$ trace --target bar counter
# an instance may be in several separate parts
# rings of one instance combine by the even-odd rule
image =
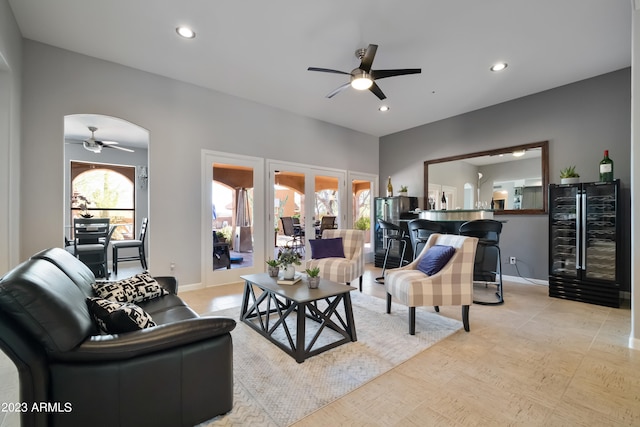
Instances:
[[[419,212],[419,218],[434,221],[450,221],[463,222],[481,219],[494,219],[493,210],[484,209],[478,210],[470,210],[458,209],[456,210],[424,210]]]

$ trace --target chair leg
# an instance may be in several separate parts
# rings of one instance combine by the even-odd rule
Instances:
[[[112,247],[112,265],[113,273],[116,274],[117,274],[117,269],[118,255],[118,251],[116,246]]]
[[[389,314],[390,314],[391,308],[392,297],[391,294],[387,293],[386,306],[386,313]]]
[[[148,270],[147,266],[145,252],[144,247],[143,245],[139,247],[139,253],[141,265],[144,270]]]
[[[415,307],[409,307],[409,334],[411,335],[415,335]]]
[[[360,276],[359,279],[359,291],[362,292],[363,282],[363,276]]]
[[[469,327],[469,305],[463,305],[462,308],[462,319],[464,328],[466,332],[469,332],[470,328]]]

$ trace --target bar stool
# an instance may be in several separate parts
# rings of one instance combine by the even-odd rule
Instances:
[[[474,303],[488,305],[495,305],[504,303],[502,274],[501,263],[501,255],[499,245],[499,240],[502,227],[502,223],[495,220],[484,219],[482,220],[475,220],[466,222],[461,225],[459,231],[460,236],[461,235],[479,238],[474,263],[474,284],[477,282],[485,282],[485,288],[489,284],[495,284],[497,288],[496,294],[497,300],[493,301],[476,300],[474,295]],[[497,258],[495,261],[490,255],[492,251],[496,254]]]
[[[413,257],[414,261],[419,255],[418,246],[426,244],[431,234],[435,233],[446,234],[446,227],[437,222],[425,219],[413,219],[408,224],[408,228],[413,250]]]
[[[407,242],[405,241],[406,236],[404,232],[398,225],[379,219],[377,221],[380,230],[382,230],[384,239],[386,229],[386,240],[387,238],[385,256],[383,263],[382,276],[375,278],[376,283],[384,284],[384,276],[388,259],[388,256],[392,246],[393,242],[399,242],[402,247],[399,266],[403,266],[403,264],[407,264],[409,262],[404,260]]]

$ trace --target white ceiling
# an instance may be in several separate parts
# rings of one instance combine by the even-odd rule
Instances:
[[[325,0],[312,2],[297,0],[164,0],[9,0],[22,34],[26,38],[194,84],[378,136],[385,135],[630,66],[632,5],[630,0],[410,0]],[[382,102],[370,92],[349,89],[329,100],[324,96],[347,81],[347,76],[306,71],[311,66],[350,71],[359,64],[353,52],[371,43],[380,45],[372,69],[422,68],[422,74],[389,78],[377,82],[387,96],[388,113],[377,111]],[[192,40],[179,39],[174,30],[180,24],[192,25],[198,36]],[[510,66],[501,73],[489,72],[490,65],[505,60]],[[106,134],[101,138],[118,140]]]

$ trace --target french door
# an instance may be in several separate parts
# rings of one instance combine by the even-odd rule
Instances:
[[[265,259],[262,249],[265,245],[264,180],[264,162],[261,158],[204,150],[202,150],[202,238],[201,242],[202,252],[202,278],[204,286],[216,285],[241,281],[240,275],[257,273],[264,271]]]
[[[348,182],[351,187],[351,209],[349,210],[348,227],[365,231],[365,243],[364,248],[365,262],[373,262],[373,255],[374,251],[372,238],[375,228],[375,212],[373,204],[374,199],[378,196],[378,175],[348,171]]]
[[[310,257],[309,239],[314,239],[320,236],[320,225],[324,217],[326,222],[330,217],[335,217],[334,223],[336,228],[345,228],[347,223],[346,204],[347,195],[346,186],[346,172],[342,170],[323,168],[295,163],[267,160],[268,203],[265,227],[274,231],[267,239],[265,252],[269,258],[276,258],[279,250],[288,246],[297,250],[302,258],[303,263],[299,268],[304,267],[304,260]],[[290,230],[285,231],[282,219],[290,217],[294,220],[296,227],[292,235]]]

